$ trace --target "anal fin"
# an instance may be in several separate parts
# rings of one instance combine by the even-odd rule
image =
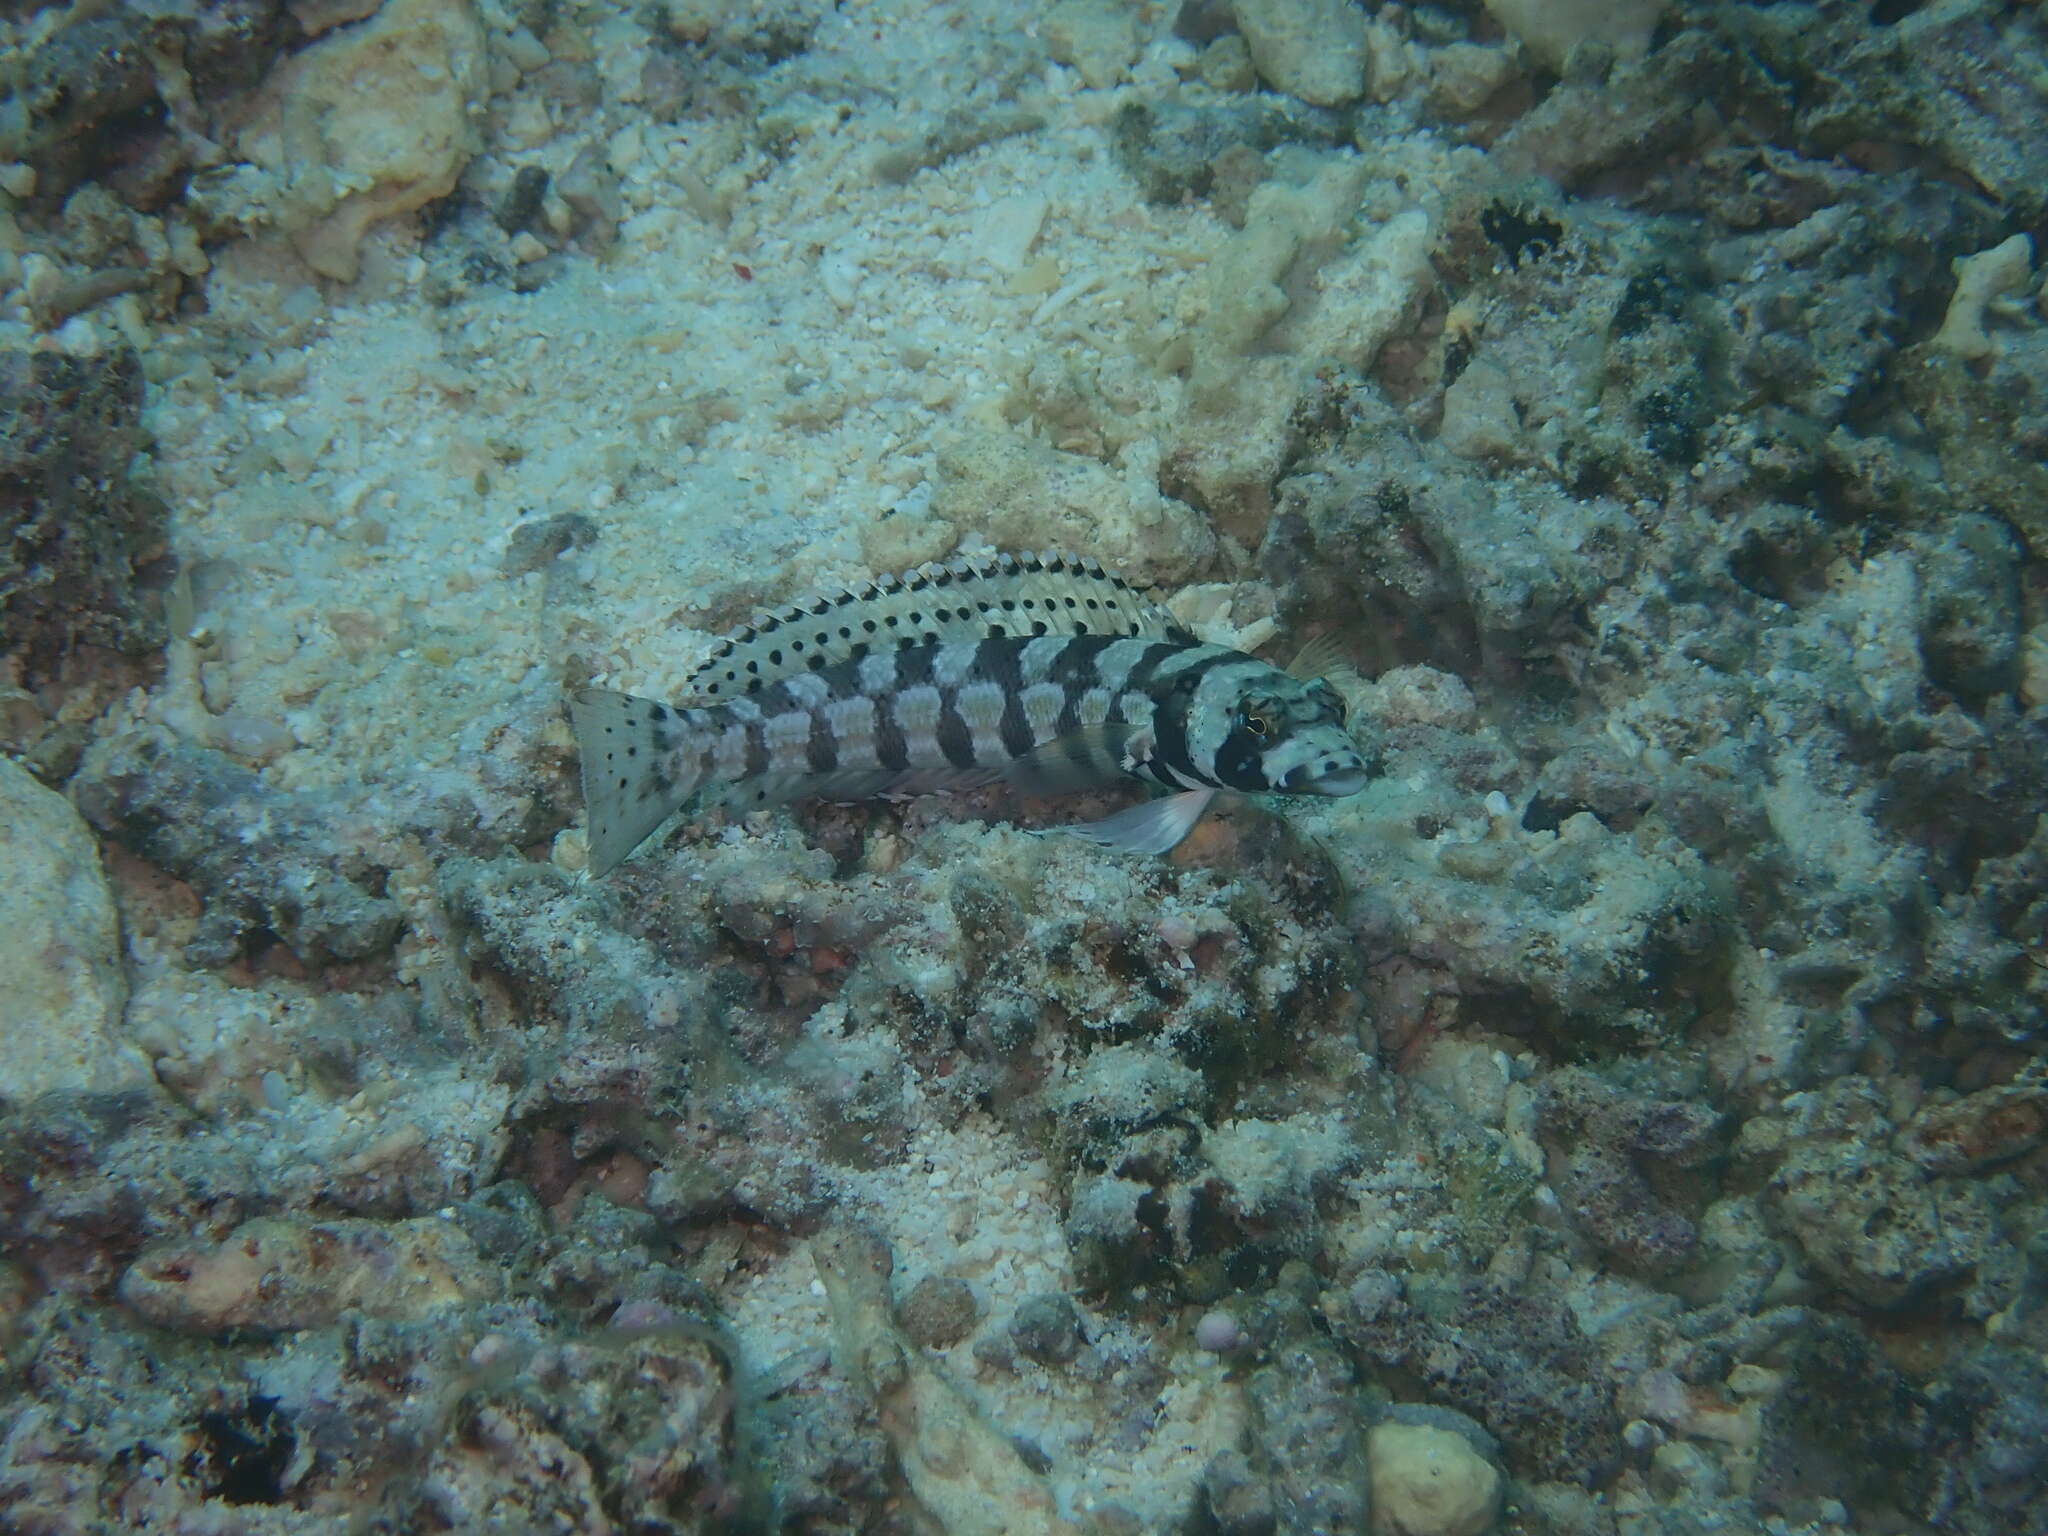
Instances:
[[[1218,792],[1212,788],[1201,788],[1144,802],[1091,823],[1043,829],[1045,835],[1060,834],[1078,837],[1105,846],[1138,853],[1158,855],[1171,851],[1190,833]]]

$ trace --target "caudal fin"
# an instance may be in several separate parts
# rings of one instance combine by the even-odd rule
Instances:
[[[587,689],[575,691],[569,700],[572,723],[578,740],[588,827],[587,867],[593,877],[606,875],[679,807],[697,787],[696,775],[680,771],[683,721],[676,710],[663,704],[611,690]]]

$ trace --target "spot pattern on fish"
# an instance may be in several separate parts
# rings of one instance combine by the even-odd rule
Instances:
[[[670,705],[599,688],[576,691],[569,702],[581,750],[592,874],[604,875],[690,799],[746,810],[806,797],[853,801],[1004,782],[1046,795],[1137,778],[1177,792],[1074,832],[1114,846],[1160,852],[1179,842],[1220,789],[1347,795],[1365,782],[1366,766],[1344,723],[1344,705],[1326,680],[1299,678],[1244,653],[1200,642],[1143,593],[1093,562],[1049,552],[940,563],[764,613],[722,641],[689,681],[690,702]]]

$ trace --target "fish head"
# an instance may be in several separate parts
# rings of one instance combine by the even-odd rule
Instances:
[[[1258,679],[1240,694],[1221,749],[1216,754],[1217,776],[1224,787],[1246,791],[1345,796],[1361,790],[1371,775],[1366,756],[1346,725],[1346,707],[1340,694],[1324,679],[1299,680],[1276,670]]]

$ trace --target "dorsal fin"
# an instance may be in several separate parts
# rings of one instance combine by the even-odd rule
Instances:
[[[928,563],[909,571],[759,613],[750,622],[722,640],[686,683],[688,697],[719,702],[754,692],[780,679],[904,645],[970,643],[999,635],[1082,634],[1194,640],[1150,597],[1096,562],[1048,552],[1037,554],[1001,554]]]

